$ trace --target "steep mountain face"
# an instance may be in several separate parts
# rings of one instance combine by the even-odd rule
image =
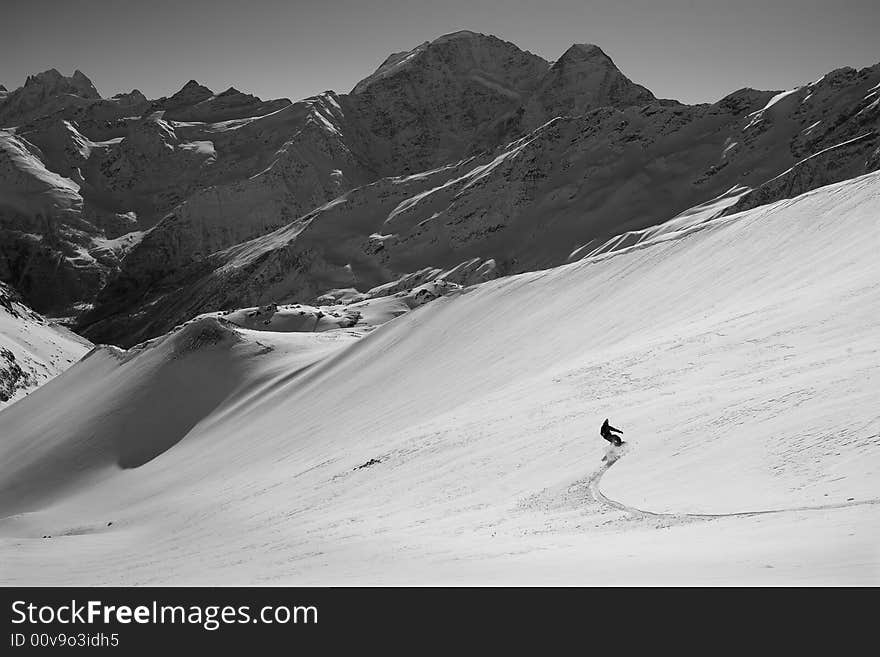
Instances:
[[[81,74],[67,78],[50,72],[19,90],[0,95],[0,116],[18,116],[0,136],[7,165],[0,168],[0,189],[11,190],[0,201],[0,279],[12,282],[38,311],[78,316],[78,327],[93,340],[128,344],[157,335],[197,314],[228,307],[308,301],[339,288],[372,295],[444,277],[461,283],[548,266],[637,242],[668,220],[667,230],[786,197],[877,169],[880,68],[836,70],[811,84],[787,92],[740,90],[713,104],[690,106],[662,99],[627,78],[598,46],[576,43],[552,64],[495,37],[460,31],[393,55],[345,96],[329,92],[293,103],[285,99],[264,101],[231,88],[219,94],[192,80],[174,95],[149,102],[138,91],[103,100]]]
[[[499,117],[524,104],[551,68],[546,61],[497,38],[461,31],[391,57],[347,96],[328,93],[293,104],[285,99],[264,101],[233,89],[217,94],[192,79],[172,96],[148,102],[138,91],[103,100],[80,72],[68,79],[53,71],[39,75],[0,102],[0,115],[18,138],[27,140],[45,168],[67,179],[79,195],[77,205],[53,223],[78,223],[75,241],[62,236],[63,248],[46,241],[42,261],[56,262],[76,280],[68,292],[49,299],[24,275],[22,263],[32,261],[33,239],[15,234],[14,258],[6,257],[7,276],[39,310],[71,315],[89,307],[95,295],[118,270],[120,251],[114,244],[108,260],[106,242],[124,238],[123,247],[135,246],[126,279],[142,281],[135,289],[148,289],[157,278],[201,260],[208,254],[273,231],[344,192],[380,177],[426,170],[459,159],[466,151],[494,149],[499,141],[486,140],[484,133]],[[100,252],[103,257],[70,263],[69,251]],[[136,245],[144,231],[149,231],[142,246]]]
[[[473,159],[459,164],[408,177],[388,178],[348,191],[302,217],[270,233],[207,255],[203,259],[185,261],[171,236],[180,232],[164,232],[166,221],[151,232],[139,248],[128,256],[118,276],[100,292],[95,309],[84,317],[86,333],[99,341],[132,344],[169,330],[183,318],[211,310],[270,304],[275,300],[313,298],[336,288],[354,288],[365,291],[394,279],[399,275],[382,261],[382,253],[394,236],[382,234],[386,218],[421,194],[444,185],[470,171]],[[440,276],[440,270],[432,270],[433,276],[411,279],[411,287]],[[182,263],[168,270],[168,261]]]
[[[619,108],[644,105],[656,100],[653,94],[645,88],[632,82],[616,67],[611,59],[598,46],[590,44],[575,44],[568,49],[551,67],[534,92],[523,106],[522,129],[530,131],[556,116],[579,116],[598,107],[614,107]]]
[[[547,61],[496,38],[465,31],[448,35],[404,53],[397,53],[388,58],[374,74],[357,84],[343,102],[346,108],[362,126],[372,160],[383,175],[402,175],[430,169],[461,158],[468,149],[474,136],[503,114],[522,102],[537,85],[550,66]]]
[[[121,255],[173,208],[181,206],[177,215],[170,215],[167,225],[174,225],[178,217],[200,232],[192,257],[268,232],[354,185],[366,181],[338,133],[308,100],[295,106],[285,99],[267,102],[232,89],[217,95],[192,81],[171,98],[150,102],[120,96],[107,101],[65,92],[77,90],[63,86],[66,96],[121,109],[107,121],[86,105],[39,117],[0,134],[8,165],[0,170],[0,185],[12,191],[0,200],[0,228],[5,236],[0,247],[0,271],[4,280],[14,282],[31,303],[41,311],[69,315],[86,306],[118,268]],[[14,93],[0,106],[0,110],[21,105],[20,97],[31,98],[33,89]],[[219,227],[203,220],[221,206]],[[176,243],[184,242],[186,237],[166,229]],[[62,284],[53,288],[51,277],[60,274]],[[122,116],[127,109],[143,115]],[[187,121],[166,119],[167,113]]]
[[[36,127],[61,120],[76,121],[80,130],[95,140],[105,139],[122,126],[126,117],[135,117],[148,109],[149,103],[142,93],[136,89],[128,93],[117,94],[111,98],[102,98],[88,77],[78,70],[70,77],[63,76],[54,68],[28,78],[23,86],[11,92],[0,92],[0,127],[9,128],[26,125]]]
[[[554,118],[564,116],[579,116],[601,107],[611,107],[622,109],[632,106],[639,106],[658,101],[651,92],[627,78],[598,46],[591,44],[575,44],[553,63],[541,78],[538,85],[512,110],[502,115],[476,135],[471,146],[471,152],[493,148],[498,145],[507,143],[532,131]]]
[[[55,68],[50,70],[28,77],[24,85],[6,96],[0,107],[0,125],[5,126],[13,125],[36,114],[43,115],[52,111],[48,108],[58,109],[69,106],[84,105],[90,100],[100,99],[100,96],[91,81],[79,69],[70,77],[63,76]]]
[[[27,306],[16,291],[0,281],[0,410],[66,369],[76,362],[92,347],[91,343],[67,330],[50,322]]]
[[[101,267],[95,262],[100,255],[93,252],[92,231],[81,220],[83,201],[78,184],[47,169],[40,158],[40,151],[27,141],[8,132],[0,131],[0,280],[8,281],[27,291],[29,300],[44,309],[67,304],[103,284]]]

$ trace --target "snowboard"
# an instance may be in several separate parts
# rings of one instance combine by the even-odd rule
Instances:
[[[610,445],[609,444],[609,449],[612,447],[617,448],[627,443],[619,438],[613,442],[609,441]],[[608,456],[612,454],[612,452],[608,452],[601,460],[604,462],[607,462]],[[614,460],[616,461],[617,456]]]

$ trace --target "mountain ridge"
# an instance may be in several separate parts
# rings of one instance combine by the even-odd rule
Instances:
[[[211,310],[204,303],[252,304],[268,301],[264,293],[228,290],[224,297],[193,292],[225,285],[210,272],[231,271],[228,250],[272,235],[325,214],[321,207],[347,196],[367,205],[343,221],[345,238],[309,228],[293,241],[320,234],[322,245],[312,241],[306,265],[299,256],[275,267],[271,288],[291,299],[327,292],[319,285],[373,287],[411,278],[416,271],[463,271],[492,262],[480,271],[501,275],[565,262],[572,252],[587,252],[617,234],[646,229],[741,186],[751,190],[738,208],[869,171],[877,165],[877,105],[871,97],[879,68],[833,70],[810,85],[785,92],[741,89],[712,104],[688,105],[660,98],[627,78],[597,44],[573,44],[551,63],[500,38],[463,30],[390,55],[347,94],[326,93],[300,101],[258,99],[231,87],[219,94],[192,79],[170,96],[150,101],[137,91],[107,99],[92,97],[90,80],[78,70],[69,79],[56,72],[43,75],[83,95],[61,92],[43,103],[49,114],[33,116],[33,107],[0,135],[8,149],[30,152],[36,167],[11,166],[6,187],[20,189],[39,168],[64,179],[74,202],[62,213],[38,195],[27,205],[0,207],[0,279],[14,282],[37,309],[71,317],[92,339],[130,344],[139,321],[166,329],[187,317],[163,314],[158,289],[194,296],[183,312]],[[390,193],[412,190],[412,198],[399,197],[397,211],[363,185]],[[65,294],[51,293],[50,271],[69,279]],[[37,242],[26,236],[46,231],[46,207],[54,238]],[[9,115],[9,99],[22,88],[0,97],[0,117]],[[795,167],[799,182],[780,184],[781,176]],[[305,267],[294,286],[286,268]],[[820,173],[815,156],[835,165]],[[412,177],[403,187],[392,181]]]

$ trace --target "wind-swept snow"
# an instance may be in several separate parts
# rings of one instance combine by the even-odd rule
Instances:
[[[876,403],[880,366],[879,174],[874,173],[746,212],[663,233],[630,247],[549,270],[498,279],[434,300],[359,338],[346,329],[311,334],[240,330],[207,317],[129,353],[99,351],[0,415],[0,580],[5,583],[176,584],[286,583],[291,584],[539,583],[552,584],[875,584],[880,582],[880,487],[880,418]],[[597,429],[605,417],[625,431],[626,453],[609,468]],[[172,395],[176,412],[155,418],[161,395]],[[155,430],[133,430],[135,417],[150,418]],[[122,463],[124,449],[135,449],[140,458]],[[719,514],[768,511],[779,513],[712,517]]]

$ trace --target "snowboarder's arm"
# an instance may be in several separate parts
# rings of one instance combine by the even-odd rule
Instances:
[[[615,428],[609,425],[609,430],[612,431],[617,432],[622,434],[623,432],[622,430]]]

